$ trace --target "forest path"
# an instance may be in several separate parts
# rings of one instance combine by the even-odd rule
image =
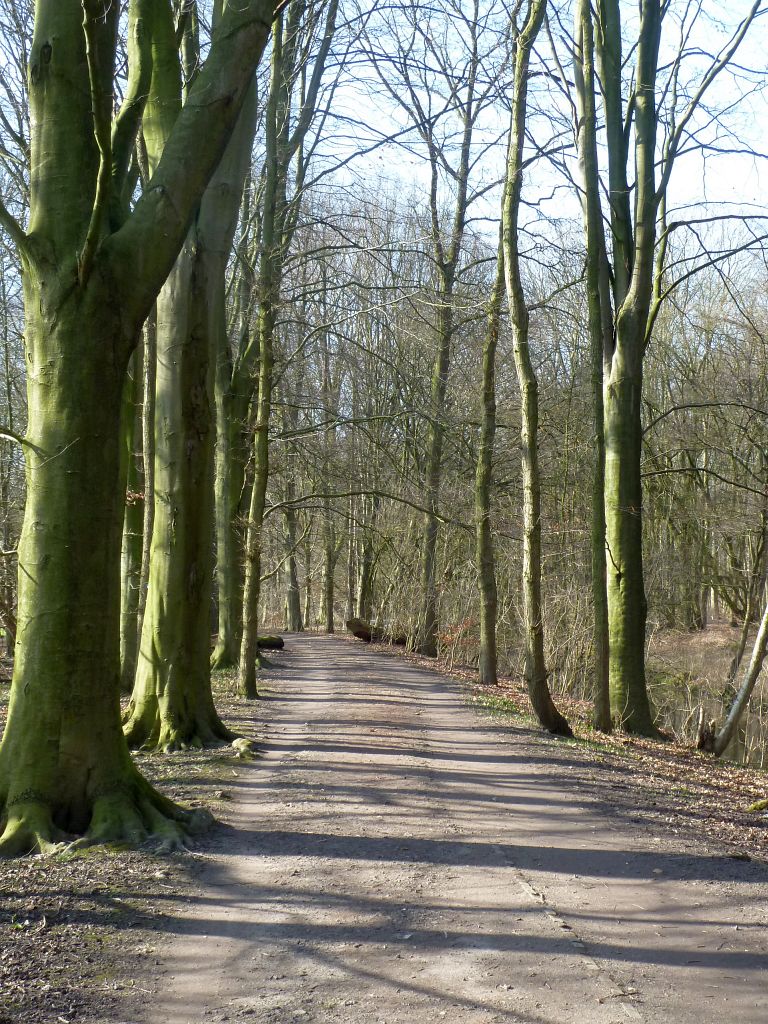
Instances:
[[[266,721],[266,756],[239,776],[233,825],[212,838],[197,897],[167,912],[172,938],[162,951],[164,976],[147,1015],[152,1024],[235,1022],[330,1024],[492,1024],[619,1024],[626,1021],[764,1024],[768,1019],[768,867],[704,853],[674,836],[655,836],[605,813],[587,787],[568,776],[572,747],[495,723],[466,705],[454,680],[332,637],[290,636],[276,671],[280,691],[256,710]]]

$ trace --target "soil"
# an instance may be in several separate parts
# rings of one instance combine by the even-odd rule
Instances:
[[[239,763],[224,751],[142,758],[142,767],[175,796],[210,806],[223,821],[192,854],[160,859],[143,852],[120,851],[73,860],[36,858],[0,866],[0,1022],[106,1024],[194,1024],[243,1021],[320,1024],[402,1024],[426,1018],[474,1024],[498,1022],[613,1024],[627,1020],[715,1023],[726,1013],[750,1024],[767,1020],[768,815],[747,815],[745,805],[768,791],[767,775],[727,766],[677,748],[617,738],[608,744],[555,741],[508,712],[525,701],[512,683],[490,694],[475,688],[469,696],[497,713],[469,706],[463,684],[402,656],[330,637],[292,636],[273,660],[266,695],[256,709],[263,760]],[[229,695],[222,710],[228,722],[254,715],[254,707]]]

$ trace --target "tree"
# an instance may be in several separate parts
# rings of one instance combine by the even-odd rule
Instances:
[[[79,834],[88,842],[154,835],[176,843],[184,827],[194,827],[200,816],[176,807],[152,788],[133,765],[121,732],[119,705],[119,561],[124,485],[120,469],[119,420],[126,369],[142,324],[183,243],[192,215],[223,151],[271,28],[271,4],[255,0],[228,9],[212,42],[210,54],[172,130],[148,187],[129,214],[125,215],[127,168],[153,63],[148,22],[160,4],[132,0],[129,25],[130,85],[114,126],[111,121],[119,5],[38,0],[29,69],[29,91],[32,120],[30,218],[26,231],[0,206],[0,220],[21,253],[24,278],[28,372],[27,503],[19,553],[19,630],[7,727],[0,746],[0,797],[5,825],[0,850],[5,855],[45,849],[65,833]]]
[[[599,730],[609,732],[612,728],[609,683],[609,631],[606,562],[605,498],[605,436],[603,403],[604,361],[609,359],[613,344],[613,322],[610,294],[610,274],[600,198],[594,54],[594,35],[591,10],[588,0],[579,0],[576,11],[574,76],[577,102],[577,147],[582,188],[581,195],[585,237],[588,316],[591,357],[595,450],[592,488],[591,539],[592,599],[594,659],[594,723]]]
[[[428,411],[428,434],[424,472],[425,512],[421,559],[421,610],[415,646],[419,652],[434,657],[437,652],[438,612],[437,585],[437,552],[446,425],[446,399],[455,327],[455,296],[462,260],[462,250],[470,204],[487,190],[473,185],[471,178],[486,151],[485,145],[478,146],[478,120],[495,95],[497,69],[490,70],[491,58],[502,50],[495,24],[496,4],[481,12],[479,1],[446,0],[425,14],[414,6],[405,17],[401,8],[389,17],[381,54],[370,51],[377,73],[393,101],[398,105],[426,153],[429,172],[429,238],[434,266],[435,292],[434,351]]]
[[[496,430],[496,357],[500,327],[502,299],[504,288],[504,253],[503,236],[500,232],[497,258],[496,273],[488,306],[488,319],[483,350],[482,371],[482,412],[475,481],[476,557],[480,595],[480,626],[478,668],[479,683],[484,684],[497,684],[497,621],[498,597],[496,581],[495,558],[491,519],[491,504],[493,469],[493,455]]]
[[[519,217],[522,193],[530,55],[543,22],[547,0],[529,0],[521,29],[516,31],[511,123],[502,209],[502,244],[505,281],[513,330],[513,350],[521,397],[521,431],[523,498],[523,598],[525,625],[525,677],[532,705],[541,725],[549,731],[571,737],[572,732],[566,720],[557,710],[549,692],[544,654],[544,630],[541,585],[541,492],[538,443],[538,383],[530,356],[529,337],[529,314],[523,287],[518,240]]]
[[[261,247],[258,278],[258,316],[257,337],[259,361],[258,388],[254,434],[254,476],[249,507],[245,554],[245,571],[242,630],[238,668],[239,685],[243,694],[252,699],[257,696],[256,671],[258,664],[258,622],[263,524],[269,475],[269,431],[271,418],[274,362],[274,342],[285,258],[294,232],[309,156],[302,148],[314,117],[326,61],[334,35],[338,5],[337,0],[328,0],[324,21],[319,28],[320,46],[302,93],[295,119],[291,117],[294,89],[305,71],[301,45],[303,28],[310,39],[316,26],[313,9],[308,10],[304,0],[291,0],[286,11],[278,13],[273,34],[272,71],[266,113],[265,135],[264,202],[261,229]],[[298,160],[293,201],[288,201],[288,175],[294,157]]]
[[[253,137],[255,98],[251,87],[222,159],[203,196],[181,252],[157,300],[156,339],[157,364],[154,412],[154,507],[148,591],[136,677],[124,729],[129,745],[173,750],[182,747],[211,745],[236,738],[217,715],[211,691],[209,627],[212,592],[213,476],[213,369],[224,324],[225,270]],[[192,82],[199,59],[193,6],[186,21],[183,67],[175,49],[175,28],[169,9],[156,12],[153,48],[165,56],[154,65],[144,117],[144,136],[151,170],[156,166],[182,106],[182,81]],[[221,16],[221,4],[214,5],[214,29]]]
[[[586,215],[593,291],[591,320],[595,349],[602,348],[604,369],[603,402],[605,441],[605,476],[604,485],[610,697],[613,723],[632,732],[652,735],[655,731],[645,680],[645,636],[647,609],[643,569],[642,528],[642,428],[643,362],[661,304],[670,287],[663,282],[667,236],[663,229],[658,254],[656,248],[658,223],[665,227],[667,191],[675,163],[686,145],[696,145],[694,116],[714,81],[729,64],[761,7],[755,1],[727,43],[692,84],[681,81],[687,55],[685,45],[674,54],[663,90],[657,93],[663,18],[669,10],[657,0],[642,0],[637,28],[633,80],[629,86],[624,77],[624,21],[619,0],[603,0],[591,13],[580,7],[577,59],[581,84],[582,156],[585,169],[594,156],[591,105],[594,101],[594,76],[591,70],[593,38],[603,100],[608,178],[613,330],[610,341],[604,328],[606,294],[599,284],[601,254],[594,213]],[[584,177],[585,204],[599,202],[599,184],[595,166]],[[634,157],[634,182],[629,166]],[[682,34],[684,40],[690,33],[690,25]],[[592,17],[595,31],[585,22]],[[660,118],[665,103],[666,118]]]

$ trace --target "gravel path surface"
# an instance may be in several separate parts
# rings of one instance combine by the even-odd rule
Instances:
[[[237,781],[232,828],[221,829],[209,845],[197,898],[167,911],[170,935],[160,951],[162,977],[144,1017],[151,1024],[198,1024],[231,1021],[379,1024],[524,1022],[528,1024],[617,1024],[627,1021],[715,1024],[727,1017],[742,1024],[766,1024],[768,1014],[768,865],[738,861],[674,835],[663,835],[606,814],[600,795],[573,774],[569,747],[489,720],[466,705],[454,680],[331,637],[292,636],[280,664],[280,694],[260,704],[267,724],[266,757]]]

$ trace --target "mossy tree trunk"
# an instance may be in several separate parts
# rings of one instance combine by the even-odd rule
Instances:
[[[134,0],[130,9],[130,77],[123,106],[115,124],[111,124],[118,7],[37,0],[30,63],[31,155],[30,218],[27,232],[4,217],[22,257],[25,299],[29,418],[27,441],[27,503],[19,553],[19,633],[8,719],[0,750],[1,855],[44,850],[64,834],[83,836],[84,842],[158,837],[170,845],[199,818],[158,795],[133,766],[119,724],[119,569],[124,486],[120,454],[120,411],[127,366],[141,326],[181,247],[191,216],[223,150],[270,28],[269,4],[253,1],[229,13],[147,190],[128,215],[125,190],[128,161],[148,84],[147,18],[155,5]]]
[[[605,516],[610,705],[615,725],[639,734],[655,733],[645,680],[645,631],[647,608],[644,586],[642,541],[641,414],[643,362],[653,289],[655,223],[659,200],[655,186],[655,148],[657,119],[655,91],[661,18],[658,0],[643,0],[638,38],[634,108],[636,181],[633,224],[627,168],[628,153],[622,97],[622,25],[618,0],[608,0],[601,5],[598,37],[607,134],[613,244],[614,320],[615,343],[607,354],[603,388],[605,443]],[[594,179],[587,187],[594,190]]]
[[[215,482],[216,554],[216,575],[218,620],[217,641],[212,656],[212,668],[229,668],[237,665],[242,617],[244,538],[242,524],[247,512],[246,468],[251,448],[250,422],[258,355],[258,340],[251,337],[250,304],[253,287],[253,270],[248,258],[239,258],[239,279],[237,291],[237,336],[235,345],[231,346],[226,330],[216,332],[217,340],[215,383],[216,427]],[[251,187],[243,191],[240,215],[242,236],[246,236],[252,217]]]
[[[143,460],[141,456],[143,369],[142,349],[138,346],[133,355],[124,391],[123,418],[123,456],[127,464],[125,506],[122,538],[121,557],[120,660],[121,664],[121,691],[129,694],[133,686],[137,663],[138,643],[137,623],[141,578],[144,527],[144,499]]]
[[[525,678],[533,709],[542,727],[555,734],[570,736],[572,732],[566,720],[556,708],[549,691],[544,653],[544,630],[541,585],[541,502],[538,451],[538,385],[529,350],[529,314],[523,289],[518,242],[519,209],[521,205],[530,54],[544,19],[546,0],[529,0],[522,28],[515,32],[515,52],[511,123],[502,211],[502,241],[505,281],[513,332],[513,350],[521,397],[521,425],[523,504],[523,596],[525,627]]]
[[[200,220],[200,233],[205,245],[207,307],[211,357],[215,368],[214,399],[216,409],[215,502],[216,574],[218,598],[218,637],[211,659],[213,668],[229,668],[237,664],[242,578],[238,563],[242,549],[238,524],[238,516],[245,475],[246,450],[243,433],[248,410],[242,411],[243,398],[236,400],[230,392],[232,377],[230,349],[226,318],[226,269],[234,237],[256,124],[256,88],[254,82],[227,150],[206,193]]]
[[[419,653],[433,658],[438,653],[438,601],[436,579],[437,544],[439,532],[440,498],[442,479],[442,462],[445,428],[445,405],[453,332],[453,294],[456,265],[456,258],[449,258],[439,267],[440,287],[437,298],[438,307],[436,332],[437,344],[430,390],[430,404],[425,481],[425,502],[427,509],[424,518],[424,531],[421,555],[421,613],[416,648]]]
[[[246,478],[248,435],[247,425],[252,387],[244,379],[242,362],[233,368],[226,335],[220,337],[218,352],[215,389],[217,436],[215,465],[216,553],[216,578],[218,601],[218,635],[212,658],[212,667],[219,670],[237,665],[242,614],[242,598],[243,578],[241,568],[243,540],[240,522]]]
[[[212,389],[205,310],[201,301],[206,292],[197,230],[193,229],[157,301],[157,367],[155,413],[154,521],[151,547],[149,589],[141,639],[139,665],[124,730],[130,745],[170,750],[188,746],[203,746],[235,738],[216,714],[210,686],[210,610],[213,566],[211,548],[213,525],[213,424],[211,410]]]
[[[663,224],[666,193],[677,157],[684,146],[691,121],[713,83],[732,60],[761,8],[755,1],[728,41],[700,74],[692,90],[677,88],[681,54],[673,59],[670,81],[674,87],[665,90],[664,142],[658,147],[657,82],[663,10],[660,0],[643,0],[639,8],[632,93],[625,101],[625,61],[622,51],[623,27],[620,0],[602,0],[592,11],[595,47],[598,63],[608,169],[611,270],[614,341],[604,356],[603,406],[605,435],[605,512],[610,706],[614,725],[640,734],[655,734],[645,677],[645,629],[647,612],[643,576],[642,532],[641,413],[644,356],[656,318],[667,293],[664,281],[668,233],[663,231],[657,253],[657,223]],[[584,185],[590,202],[600,205],[600,187],[594,171]],[[581,23],[585,26],[588,14],[585,6],[581,7]],[[634,182],[629,181],[629,163],[634,162]],[[594,97],[585,78],[584,91]]]
[[[214,211],[209,210],[210,184],[183,248],[157,300],[154,450],[154,510],[148,595],[142,627],[139,666],[123,730],[130,745],[167,750],[210,745],[235,738],[215,711],[210,682],[209,618],[212,593],[213,473],[213,393],[210,316],[215,309],[206,225],[220,212],[213,193]],[[156,166],[182,104],[182,79],[190,80],[198,63],[195,39],[182,47],[190,66],[183,68],[173,48],[175,32],[170,10],[155,14],[153,44],[165,57],[154,66],[145,113],[145,136],[150,168]],[[194,17],[186,25],[195,27]]]
[[[612,727],[609,682],[609,629],[606,569],[605,488],[605,441],[603,400],[604,364],[609,364],[613,351],[613,314],[610,291],[610,276],[600,200],[594,56],[594,34],[591,9],[587,0],[579,0],[576,12],[574,63],[578,117],[576,137],[582,186],[581,198],[586,244],[588,319],[591,352],[594,438],[595,443],[591,511],[591,546],[594,670],[594,724],[599,731],[610,732]]]
[[[494,543],[491,523],[494,449],[496,429],[496,354],[499,336],[504,279],[503,246],[500,236],[495,277],[488,309],[488,317],[483,351],[482,374],[482,414],[475,483],[475,499],[476,561],[480,593],[480,627],[478,677],[481,684],[497,684],[497,592]]]
[[[141,636],[149,586],[149,577],[152,530],[154,518],[154,420],[156,377],[156,312],[154,306],[144,324],[143,333],[143,395],[141,428],[142,436],[143,489],[144,493],[142,535],[142,551],[136,619],[136,639],[137,653]],[[135,679],[135,672],[131,682],[131,690]]]

